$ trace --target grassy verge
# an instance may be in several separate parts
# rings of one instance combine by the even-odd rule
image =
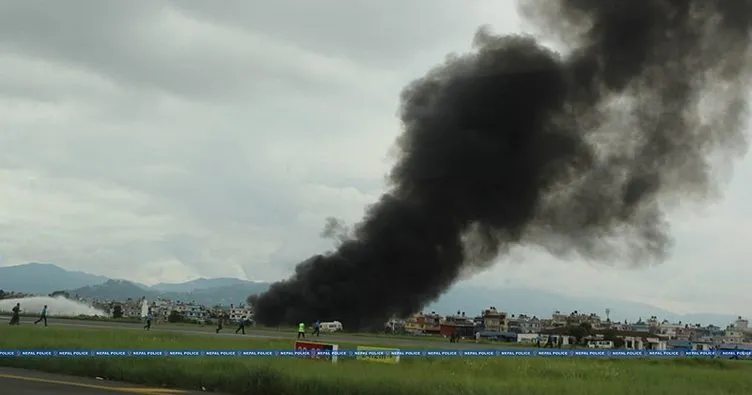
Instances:
[[[475,359],[404,359],[398,366],[359,361],[343,361],[337,364],[286,358],[75,358],[2,358],[1,365],[83,376],[94,376],[150,385],[195,389],[202,388],[224,393],[277,395],[282,394],[319,393],[373,395],[443,394],[602,395],[733,395],[752,394],[752,364],[742,361],[710,360],[611,360],[538,358],[534,359],[495,358]],[[219,337],[125,330],[18,327],[0,327],[0,349],[193,349],[291,349],[294,340]],[[340,343],[340,349],[352,349],[357,345]]]

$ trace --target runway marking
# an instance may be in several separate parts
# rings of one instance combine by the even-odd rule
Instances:
[[[0,378],[10,379],[33,382],[51,384],[80,387],[108,391],[121,392],[137,394],[153,395],[180,394],[186,393],[186,391],[174,389],[158,388],[145,388],[123,387],[114,387],[103,385],[91,384],[60,380],[21,376],[0,373]]]

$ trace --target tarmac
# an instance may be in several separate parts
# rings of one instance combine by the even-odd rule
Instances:
[[[7,368],[0,368],[0,388],[6,388],[1,392],[16,395],[102,395],[125,394],[158,395],[189,395],[208,394],[205,392],[197,392],[163,388],[147,387],[120,382],[100,380],[95,378],[86,378],[52,374],[21,369]]]
[[[306,340],[334,343],[340,342],[349,343],[374,344],[406,348],[412,347],[442,349],[482,349],[499,348],[485,344],[477,344],[470,340],[451,344],[448,339],[443,341],[436,341],[421,339],[394,338],[387,336],[383,336],[323,334],[319,337],[311,336],[309,331],[306,336]],[[245,335],[235,333],[236,326],[226,326],[220,334],[215,333],[215,326],[211,325],[202,326],[198,325],[189,325],[181,326],[169,324],[152,324],[151,331],[156,332],[167,332],[194,335],[201,335],[219,337],[245,337],[261,339],[286,339],[295,340],[297,333],[288,331],[278,331],[270,329],[260,329],[250,326],[246,327]],[[56,327],[98,329],[135,330],[144,331],[142,323],[82,320],[48,317],[48,325]],[[21,317],[21,326],[34,324],[35,318],[30,317],[26,318]],[[0,324],[2,319],[9,320],[10,316],[0,316]]]

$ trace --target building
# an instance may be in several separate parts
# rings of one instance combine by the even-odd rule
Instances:
[[[508,325],[508,329],[510,332],[521,333],[538,333],[541,329],[541,320],[534,316],[530,317],[524,314],[517,315],[519,316],[512,315],[507,319]]]
[[[676,339],[678,335],[680,335],[682,331],[686,326],[680,322],[678,323],[671,323],[665,320],[659,324],[657,332],[659,334],[666,336],[670,339]]]
[[[575,326],[583,324],[589,324],[593,328],[599,328],[602,326],[601,322],[602,322],[601,318],[597,314],[591,313],[592,314],[587,314],[575,311],[568,316],[564,318],[566,326]],[[557,322],[562,319],[559,317],[557,317]]]
[[[406,332],[414,334],[435,334],[437,335],[441,333],[441,317],[433,311],[431,314],[417,313],[406,320],[404,326]]]
[[[574,342],[571,337],[563,334],[551,334],[529,333],[523,334],[517,334],[517,342],[521,343],[537,345],[537,344],[540,339],[541,344],[545,344],[550,336],[552,337],[552,341],[555,340],[558,342],[558,338],[562,336],[562,345],[568,345]]]
[[[483,319],[483,327],[485,331],[500,332],[508,332],[509,330],[508,322],[507,317],[507,313],[499,311],[493,306],[488,309],[484,310],[481,315]]]
[[[475,316],[472,320],[475,326],[476,330],[476,331],[480,331],[484,330],[484,326],[483,317],[481,316]]]
[[[191,303],[181,303],[176,306],[174,310],[181,314],[184,319],[192,321],[201,322],[205,321],[208,317],[208,313],[203,306],[197,304]]]
[[[667,341],[668,348],[673,350],[692,351],[706,351],[711,350],[713,345],[709,342],[698,342],[686,340],[678,340],[674,339],[672,340]]]
[[[229,321],[234,322],[246,321],[251,320],[252,316],[252,310],[248,307],[241,306],[239,307],[231,307],[229,313]]]
[[[425,329],[425,316],[421,313],[416,313],[411,316],[405,320],[405,331],[408,333],[412,333],[414,334],[419,333],[423,333]]]
[[[628,350],[668,350],[668,345],[667,340],[651,334],[648,332],[635,332],[633,333],[627,333],[616,335],[624,339],[624,347]]]
[[[748,320],[744,319],[740,316],[739,316],[733,325],[734,329],[735,329],[743,333],[747,333],[751,332],[751,328],[749,328],[749,324]]]
[[[174,309],[174,305],[172,300],[166,299],[157,299],[153,300],[150,307],[152,315],[156,321],[167,321],[170,314]]]
[[[464,312],[457,312],[457,315],[452,316],[448,316],[440,322],[440,334],[445,337],[450,337],[454,335],[462,337],[473,337],[476,331],[474,322],[468,317],[466,317]]]
[[[424,315],[424,321],[425,323],[423,333],[433,335],[439,335],[441,332],[441,316],[434,312],[430,312],[432,313]]]
[[[568,315],[564,314],[557,310],[552,315],[550,320],[546,323],[546,328],[555,328],[564,327],[568,325],[568,321],[569,317]]]
[[[649,324],[645,322],[640,318],[637,322],[630,325],[633,332],[644,332],[649,333],[650,331],[650,326]]]
[[[732,326],[724,332],[724,333],[721,339],[720,343],[724,344],[727,343],[735,344],[744,342],[744,333]]]

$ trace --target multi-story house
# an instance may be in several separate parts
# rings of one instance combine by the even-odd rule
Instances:
[[[509,326],[507,314],[508,313],[499,311],[493,306],[482,312],[483,322],[483,326],[486,331],[499,332],[505,332],[509,331]]]
[[[516,315],[512,315],[507,319],[508,325],[508,331],[511,332],[523,334],[530,333],[536,333],[540,332],[541,328],[541,321],[536,316],[531,317],[524,314]]]
[[[749,321],[739,316],[733,325],[735,329],[744,333],[750,333],[752,332],[752,328],[749,327]]]
[[[455,335],[462,337],[472,337],[476,331],[474,322],[462,312],[458,311],[456,315],[445,317],[440,323],[440,332],[443,336],[448,337]]]
[[[441,333],[441,321],[442,317],[434,311],[429,314],[424,315],[425,322],[424,333],[429,334],[437,335]]]
[[[423,333],[425,330],[425,317],[423,313],[416,313],[409,317],[405,322],[405,332],[416,334],[417,333]]]
[[[721,343],[742,343],[744,340],[744,332],[735,328],[734,326],[729,326],[724,333],[723,337],[721,339]]]
[[[253,312],[250,307],[241,306],[237,307],[231,307],[229,314],[229,320],[233,322],[239,322],[242,320],[251,320]]]
[[[472,320],[475,326],[476,330],[481,331],[485,330],[483,319],[483,317],[481,316],[477,316],[472,319]]]
[[[642,318],[639,318],[638,321],[630,325],[631,326],[631,330],[635,332],[650,332],[650,328],[649,324],[643,321]]]
[[[523,318],[521,326],[522,333],[540,333],[543,328],[541,320],[535,316],[529,318]],[[523,317],[527,317],[524,314]]]
[[[188,320],[199,322],[205,321],[208,317],[208,313],[202,305],[192,304],[185,305],[183,311],[183,317]]]
[[[685,325],[680,322],[678,323],[671,323],[665,319],[664,321],[660,323],[657,329],[657,333],[661,335],[667,336],[668,339],[676,339],[679,333],[684,329]]]
[[[577,311],[575,311],[565,318],[566,324],[569,326],[573,326],[584,324],[588,324],[595,329],[600,328],[601,326],[601,319],[598,315],[593,313],[589,314],[582,313]]]
[[[563,314],[558,310],[553,313],[551,317],[550,322],[546,327],[546,329],[564,327],[568,325],[568,321],[569,315]]]

